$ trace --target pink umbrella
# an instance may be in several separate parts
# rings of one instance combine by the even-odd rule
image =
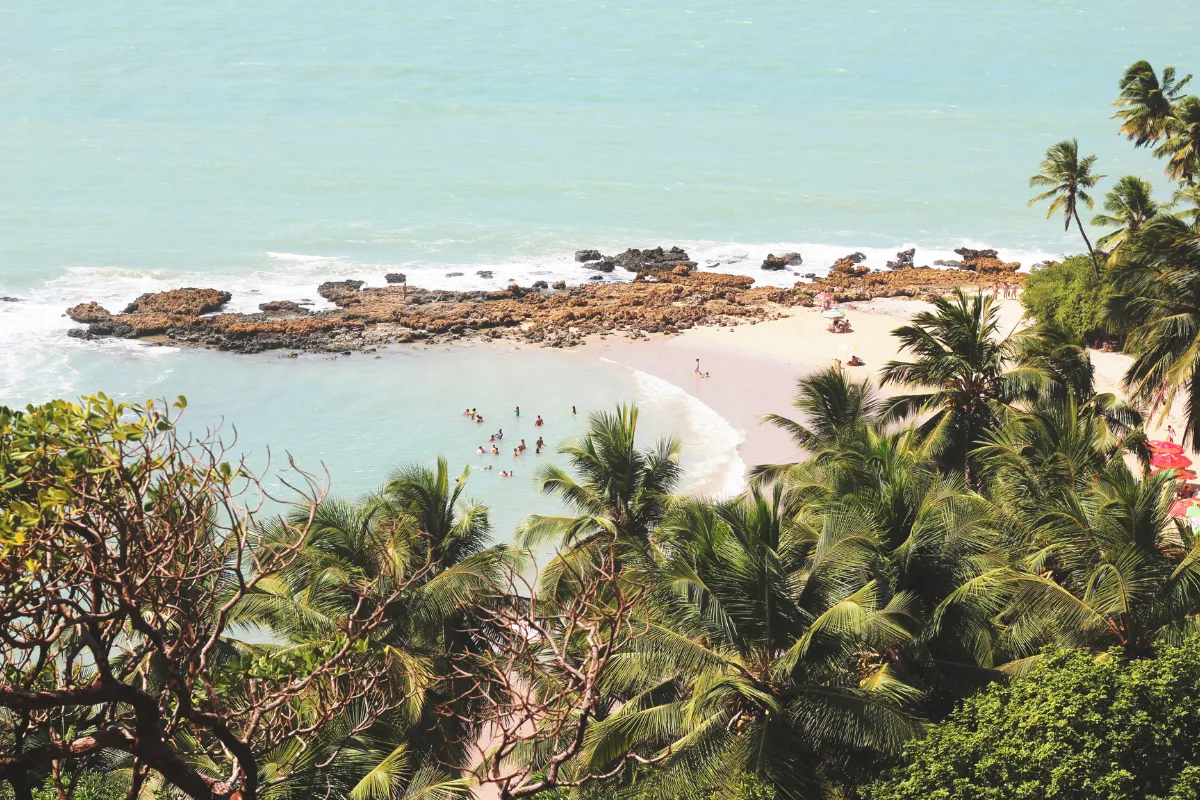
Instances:
[[[1189,509],[1195,505],[1195,501],[1188,499],[1190,500],[1181,500],[1174,503],[1170,509],[1170,515],[1176,517],[1185,517]]]
[[[1183,454],[1183,447],[1177,443],[1159,440],[1155,440],[1146,442],[1146,446],[1152,453],[1169,454]]]
[[[1193,463],[1191,459],[1180,454],[1168,454],[1165,453],[1152,456],[1150,460],[1151,465],[1158,469],[1177,469],[1189,467]]]
[[[1183,481],[1189,481],[1197,479],[1197,473],[1189,469],[1176,469],[1175,479]]]

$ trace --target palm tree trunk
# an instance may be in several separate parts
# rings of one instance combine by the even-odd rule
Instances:
[[[1083,238],[1093,261],[1096,276],[1100,277],[1100,271],[1096,254],[1086,234],[1079,216],[1077,210],[1073,210],[1073,214],[1078,228]]]

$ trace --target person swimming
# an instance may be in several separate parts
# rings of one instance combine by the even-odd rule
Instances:
[[[478,455],[483,455],[487,452],[483,446],[479,446],[476,451],[477,456]]]
[[[520,417],[520,410],[519,406],[515,406],[514,416],[518,418]]]
[[[540,449],[545,446],[543,437],[539,436],[536,442],[536,447]]]
[[[475,420],[477,424],[481,424],[484,422],[484,418],[480,415],[475,416]]]
[[[493,465],[489,464],[481,468],[485,471],[491,470],[493,469]]]
[[[523,453],[527,448],[526,444],[524,439],[521,439],[519,445],[517,449]]]
[[[544,425],[544,421],[540,415],[538,415],[535,424],[536,427],[540,427]]]
[[[489,441],[490,443],[494,443],[496,439],[496,438],[494,434],[490,436]]]
[[[472,414],[471,409],[468,408],[464,410],[463,415],[465,416],[469,416]]]
[[[510,477],[511,473],[508,471],[503,471],[500,473],[500,477],[505,478]]]
[[[496,438],[499,440],[503,440],[504,434],[502,428],[500,428],[496,434]]]
[[[513,456],[515,457],[519,457],[520,453],[520,452],[518,448],[514,448],[513,452]]]
[[[491,449],[492,456],[493,455],[498,455],[499,451],[498,447],[494,443]]]

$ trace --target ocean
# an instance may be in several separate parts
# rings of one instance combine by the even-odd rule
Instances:
[[[917,247],[919,262],[948,257],[955,246],[996,247],[1004,258],[1030,263],[1079,247],[1076,237],[1027,206],[1027,183],[1048,144],[1075,135],[1110,177],[1134,172],[1160,184],[1157,162],[1118,138],[1110,104],[1122,69],[1138,58],[1197,70],[1192,4],[1169,0],[1136,14],[1125,3],[1016,0],[994,4],[923,0],[906,3],[627,2],[449,0],[437,3],[62,1],[0,4],[0,293],[21,299],[0,305],[0,403],[19,404],[103,389],[127,399],[184,393],[197,399],[188,416],[201,425],[225,416],[253,452],[290,450],[329,462],[338,491],[354,494],[376,485],[391,464],[445,453],[458,466],[474,458],[458,406],[484,406],[499,421],[519,402],[530,411],[641,402],[649,433],[674,431],[688,442],[692,489],[720,492],[737,483],[736,431],[679,391],[590,356],[464,348],[339,359],[252,357],[67,339],[64,307],[93,298],[116,310],[142,292],[188,285],[230,289],[235,309],[251,309],[264,300],[313,298],[321,280],[356,277],[377,285],[386,271],[403,271],[414,286],[475,288],[588,276],[570,257],[574,250],[683,245],[696,260],[783,286],[855,249],[879,266],[898,249]],[[505,526],[544,501],[519,473],[517,481],[481,489]],[[796,272],[764,273],[758,268],[765,253],[802,252]]]

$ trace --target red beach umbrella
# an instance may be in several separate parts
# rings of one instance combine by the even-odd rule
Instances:
[[[1191,459],[1181,454],[1168,454],[1165,453],[1152,456],[1150,461],[1151,465],[1158,469],[1177,469],[1189,467],[1193,463]]]
[[[1196,480],[1197,476],[1197,473],[1189,469],[1178,469],[1175,476],[1177,480],[1186,481]]]
[[[1183,449],[1182,445],[1172,442],[1160,440],[1146,441],[1147,448],[1152,452],[1158,454],[1183,454]]]
[[[1191,500],[1181,500],[1174,503],[1171,507],[1169,512],[1172,517],[1185,517],[1189,508],[1193,507],[1195,501]]]

